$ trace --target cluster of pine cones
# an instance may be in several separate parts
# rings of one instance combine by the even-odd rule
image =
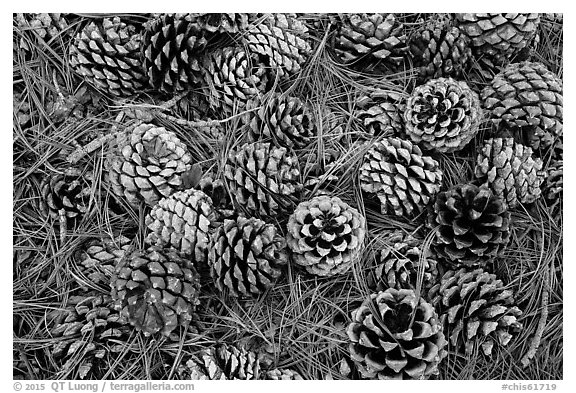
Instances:
[[[40,210],[53,225],[70,233],[81,230],[86,215],[96,208],[114,217],[132,216],[144,237],[140,240],[122,233],[80,244],[73,262],[84,284],[68,300],[67,309],[52,312],[45,318],[56,344],[52,350],[54,363],[65,369],[76,367],[70,377],[101,378],[101,366],[128,349],[123,343],[135,335],[179,341],[186,329],[197,329],[202,292],[209,286],[224,298],[264,298],[288,270],[327,281],[362,269],[370,291],[346,321],[351,375],[368,379],[426,379],[436,377],[448,350],[488,357],[498,348],[505,349],[522,328],[522,311],[515,305],[514,294],[492,271],[491,264],[503,255],[514,231],[513,209],[527,208],[541,198],[552,208],[562,203],[562,140],[563,106],[561,77],[531,57],[538,42],[538,29],[544,14],[235,14],[157,14],[124,19],[118,16],[67,20],[67,14],[17,14],[14,23],[49,44],[62,35],[71,34],[67,62],[89,87],[122,109],[124,117],[103,143],[104,167],[100,173],[81,160],[45,176],[41,183]],[[182,379],[303,379],[297,369],[272,367],[262,362],[260,353],[233,343],[222,342],[202,349],[189,358],[179,359],[175,374]],[[338,117],[334,108],[315,107],[302,83],[321,54],[326,54],[337,68],[374,78],[373,86],[347,101],[349,118]],[[422,223],[418,232],[391,231],[375,253],[367,246],[377,225],[366,212],[371,205],[385,217]],[[443,161],[453,155],[475,158],[474,169],[465,183],[450,184]],[[184,131],[176,133],[163,123],[167,117],[146,99],[151,96],[175,103],[174,116]],[[220,145],[220,154],[212,163],[197,162],[194,146],[207,140]],[[25,128],[33,115],[15,94],[15,122]],[[412,83],[395,91],[378,81],[404,72]],[[351,195],[337,195],[339,187],[352,175],[361,206]],[[346,151],[360,152],[359,158],[345,161]],[[17,44],[22,52],[30,51],[28,40]]]

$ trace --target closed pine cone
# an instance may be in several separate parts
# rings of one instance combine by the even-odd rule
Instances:
[[[479,346],[485,355],[491,355],[494,345],[506,346],[510,341],[523,327],[517,320],[522,314],[520,309],[514,305],[514,300],[512,291],[505,288],[503,283],[493,274],[489,274],[481,269],[469,270],[462,268],[458,270],[451,270],[445,273],[439,284],[432,288],[429,295],[440,316],[442,323],[450,334],[449,341],[456,350],[463,348],[467,354],[473,353],[475,347]]]
[[[117,266],[116,273],[112,281],[112,296],[116,302],[116,306],[135,328],[148,336],[155,334],[159,332],[166,336],[179,326],[187,327],[190,322],[199,302],[198,297],[200,287],[198,273],[192,264],[180,254],[173,249],[164,249],[154,246],[144,250],[135,250],[125,257],[121,263]]]
[[[54,310],[47,318],[51,320],[50,334],[56,339],[52,345],[51,354],[63,364],[61,369],[67,373],[60,377],[69,379],[82,378],[98,379],[103,377],[106,365],[126,349],[124,344],[114,344],[116,340],[125,342],[130,336],[130,329],[126,319],[113,309],[111,297],[92,291],[81,295],[76,295],[69,297],[65,310]]]
[[[198,380],[257,380],[260,376],[260,365],[257,355],[253,352],[227,344],[221,344],[203,349],[191,356],[185,363],[178,368],[178,374],[181,379]]]
[[[125,24],[119,17],[105,18],[101,21],[91,21],[76,37],[70,48],[70,65],[93,86],[115,96],[129,96],[142,89],[147,79],[143,68],[141,56],[141,37],[135,26]]]
[[[448,190],[440,192],[437,196],[433,211],[429,216],[428,226],[433,229],[438,227],[432,244],[437,256],[452,264],[466,266],[487,264],[494,258],[502,254],[510,238],[510,213],[502,199],[494,195],[490,189],[478,187],[472,184],[458,184]]]
[[[302,188],[300,181],[300,172],[297,157],[293,155],[285,148],[279,148],[263,142],[245,144],[229,153],[224,169],[224,177],[232,198],[236,204],[247,210],[250,215],[255,215],[264,217],[268,216],[272,217],[281,212],[289,212],[294,208],[296,196]]]
[[[274,225],[268,224],[256,218],[249,218],[239,217],[234,220],[226,220],[212,235],[209,248],[208,261],[211,267],[211,273],[217,288],[221,291],[227,289],[232,296],[257,296],[272,286],[281,273],[282,265],[286,265],[288,257],[285,248],[285,240],[277,231]]]
[[[531,147],[536,151],[550,147],[563,133],[563,81],[550,71],[542,63],[528,62],[511,64],[494,77],[490,84],[482,92],[483,107],[488,111],[491,121],[495,124],[499,131],[512,131],[518,142]]]
[[[347,272],[356,261],[361,257],[364,247],[364,240],[366,229],[365,218],[354,208],[350,206],[337,197],[323,196],[317,196],[310,200],[300,203],[289,219],[287,241],[292,253],[292,258],[295,263],[303,267],[307,272],[320,276],[333,276]]]
[[[543,186],[544,195],[547,200],[552,202],[559,201],[563,201],[563,159],[553,161],[548,168],[546,180]]]
[[[541,186],[544,181],[545,173],[542,169],[543,165],[541,158],[533,158],[532,149],[517,143],[511,138],[494,138],[486,141],[477,158],[475,173],[477,179],[492,190],[495,195],[507,202],[509,208],[514,208],[520,203],[534,203],[541,195]]]
[[[417,298],[414,291],[406,289],[399,290],[391,288],[384,291],[371,294],[360,307],[352,312],[352,320],[347,330],[350,341],[349,349],[351,358],[355,363],[362,377],[370,379],[426,379],[438,374],[438,366],[447,353],[444,348],[447,344],[440,323],[432,305],[421,298]]]
[[[430,80],[426,84],[416,87],[407,102],[404,116],[406,127],[406,132],[412,141],[419,144],[424,150],[434,150],[443,154],[463,149],[474,137],[478,131],[483,115],[478,95],[464,82],[455,80],[451,78],[439,78]]]
[[[440,189],[442,182],[443,175],[438,162],[431,157],[423,154],[418,146],[409,141],[394,137],[390,137],[374,143],[366,153],[360,171],[360,185],[362,190],[376,195],[380,201],[381,210],[383,214],[393,214],[407,217],[416,215],[424,209]]]
[[[153,206],[162,198],[170,195],[182,186],[181,176],[191,167],[191,157],[185,144],[172,132],[160,127],[150,124],[143,123],[132,129],[120,134],[118,138],[118,145],[114,152],[107,160],[108,178],[115,196],[126,200],[130,206],[137,208],[143,201],[146,205]]]
[[[510,61],[525,48],[530,45],[536,34],[540,19],[539,14],[535,13],[458,13],[455,15],[458,26],[471,38],[471,45],[473,46],[475,55],[478,59],[486,59],[495,65],[503,65]]]
[[[193,262],[201,264],[206,262],[207,258],[210,228],[216,217],[211,199],[201,191],[192,189],[175,192],[170,197],[164,198],[157,203],[146,217],[145,222],[150,232],[145,240],[150,244],[161,246],[170,246],[187,256],[191,256]]]

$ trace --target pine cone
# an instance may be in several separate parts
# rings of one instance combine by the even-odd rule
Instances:
[[[267,92],[275,80],[271,77],[270,72],[257,56],[252,56],[242,48],[232,47],[228,47],[211,52],[204,60],[203,71],[205,82],[209,87],[210,94],[209,99],[215,110],[222,111],[226,114],[235,114],[235,108],[239,111],[245,111],[247,101],[256,96]]]
[[[64,363],[61,369],[69,373],[66,377],[72,379],[81,378],[100,379],[104,374],[107,365],[122,352],[126,350],[126,344],[116,344],[117,341],[126,342],[131,332],[126,319],[113,309],[111,297],[93,291],[82,295],[78,295],[69,297],[65,310],[54,310],[48,318],[51,322],[50,333],[55,340],[52,345],[52,355]]]
[[[202,177],[196,186],[195,189],[202,191],[212,200],[214,210],[217,215],[216,221],[221,222],[225,219],[234,217],[236,214],[229,194],[223,181],[214,177],[212,174],[207,174]]]
[[[505,202],[493,194],[491,190],[486,188],[480,188],[472,184],[460,184],[438,194],[434,207],[434,212],[430,213],[428,226],[433,229],[438,226],[432,245],[437,255],[452,264],[469,266],[478,264],[483,265],[502,253],[510,238],[510,213],[506,208]]]
[[[251,215],[272,216],[292,210],[295,205],[295,196],[301,190],[299,165],[296,157],[289,154],[286,148],[278,148],[266,143],[257,142],[245,144],[230,153],[224,168],[224,177],[233,200],[239,205],[247,210]]]
[[[128,237],[121,235],[116,235],[112,238],[100,239],[93,239],[87,242],[75,255],[76,264],[84,276],[88,278],[93,284],[109,287],[111,278],[113,275],[116,267],[124,256],[132,249],[131,241]]]
[[[471,45],[474,47],[475,57],[484,59],[485,58],[495,65],[501,65],[505,64],[511,60],[532,42],[540,22],[539,14],[535,13],[458,13],[455,15],[458,26],[471,38]]]
[[[250,52],[259,54],[268,68],[272,69],[281,78],[297,74],[301,71],[302,66],[308,59],[312,53],[312,49],[307,39],[307,27],[293,16],[289,14],[267,14],[265,18],[261,21],[253,24],[249,27],[245,36],[246,44]]]
[[[542,170],[543,164],[541,159],[532,157],[532,149],[517,143],[511,138],[495,138],[487,140],[478,155],[475,170],[475,175],[479,182],[492,190],[493,194],[503,199],[510,208],[514,208],[520,203],[532,203],[540,197],[541,193],[540,187],[544,181],[545,172]]]
[[[443,175],[438,162],[429,156],[424,155],[418,146],[413,144],[409,141],[393,137],[374,143],[364,156],[364,161],[360,169],[360,186],[363,191],[375,194],[380,201],[382,214],[392,213],[399,216],[413,216],[419,214],[440,189]]]
[[[15,21],[18,27],[23,31],[29,30],[34,32],[38,36],[45,42],[48,43],[57,37],[65,34],[69,26],[62,13],[15,13]],[[29,52],[31,49],[29,43],[29,41],[22,37],[19,42],[20,49]]]
[[[258,97],[248,101],[246,108],[249,111],[242,117],[242,122],[249,125],[249,140],[254,141],[261,140],[270,142],[279,147],[293,148],[306,148],[317,135],[316,122],[310,106],[298,98],[277,93],[273,93],[270,98],[263,102]]]
[[[378,291],[382,291],[388,288],[417,290],[418,284],[418,278],[421,273],[422,281],[421,292],[425,298],[428,291],[436,282],[438,278],[437,262],[429,249],[424,254],[423,244],[423,240],[401,231],[394,231],[386,239],[386,244],[380,245],[375,255],[375,261],[377,265],[368,277],[368,286],[371,290]]]
[[[417,298],[414,291],[405,289],[401,290],[391,289],[372,294],[362,304],[359,308],[352,312],[352,322],[348,327],[347,332],[351,342],[349,346],[350,355],[364,378],[376,379],[425,379],[438,374],[438,365],[447,354],[445,349],[446,341],[433,306],[421,298]]]
[[[139,125],[132,130],[121,134],[118,139],[118,147],[114,154],[107,161],[108,176],[114,193],[120,198],[125,198],[132,207],[137,208],[141,201],[150,206],[155,205],[161,198],[167,197],[181,187],[182,183],[181,175],[190,168],[191,157],[185,144],[172,132],[164,128],[145,123]]]
[[[192,14],[195,21],[199,28],[213,34],[220,33],[235,34],[246,31],[249,27],[249,23],[256,19],[253,15],[245,13],[197,13]]]
[[[462,268],[458,270],[451,270],[445,273],[441,280],[430,292],[432,303],[440,314],[442,323],[450,334],[449,340],[451,345],[457,349],[464,347],[467,354],[473,353],[475,345],[480,345],[484,354],[490,357],[495,343],[505,347],[514,336],[522,329],[522,325],[518,322],[518,317],[522,315],[521,310],[514,305],[513,291],[505,289],[502,281],[498,280],[494,274],[489,274],[481,269],[471,270]]]
[[[300,203],[289,219],[287,227],[288,232],[287,243],[292,252],[293,261],[304,268],[307,272],[320,276],[333,276],[347,272],[356,261],[361,258],[364,247],[364,240],[366,229],[365,218],[354,208],[350,206],[337,197],[319,196],[307,201]]]
[[[523,62],[511,64],[495,77],[490,84],[482,92],[483,105],[489,113],[492,122],[500,129],[514,132],[517,141],[538,151],[539,148],[549,148],[555,140],[563,134],[563,85],[561,80],[540,63]]]
[[[425,84],[415,88],[407,102],[404,117],[406,125],[406,132],[413,142],[418,143],[424,150],[433,150],[443,153],[453,152],[464,148],[474,137],[478,131],[483,116],[478,95],[468,87],[467,83],[448,78],[439,78],[431,80]]]
[[[190,189],[174,193],[170,197],[164,198],[157,203],[146,217],[145,223],[150,232],[145,240],[150,244],[161,246],[170,246],[187,256],[191,256],[194,263],[205,263],[207,259],[210,225],[216,218],[211,199],[201,191]]]
[[[141,53],[141,37],[135,26],[125,24],[118,16],[111,19],[105,18],[100,22],[90,22],[76,37],[70,48],[70,65],[93,86],[115,96],[130,96],[143,87],[146,82],[146,77],[142,66]]]
[[[259,379],[260,373],[260,367],[257,355],[253,352],[240,349],[230,345],[222,344],[208,348],[203,349],[190,357],[186,364],[179,367],[177,372],[182,379],[197,380],[255,380]]]
[[[407,38],[404,32],[404,26],[397,21],[394,14],[340,14],[340,20],[341,24],[336,34],[335,41],[335,51],[345,64],[355,63],[360,60],[366,60],[380,63],[394,70],[398,69],[403,63],[407,48],[406,44]]]
[[[278,368],[267,371],[264,379],[269,380],[302,380],[304,379],[298,372],[291,369],[279,369]]]
[[[387,135],[385,134],[398,135],[404,133],[404,124],[403,113],[405,108],[402,97],[399,94],[382,89],[376,89],[360,97],[355,103],[353,117],[361,122],[368,133],[372,136]]]
[[[40,208],[43,214],[52,218],[58,220],[60,216],[60,212],[63,212],[66,218],[74,223],[82,218],[87,211],[92,201],[92,189],[94,181],[93,173],[90,171],[83,173],[80,169],[74,168],[70,168],[62,174],[58,173],[52,174],[44,178],[40,186],[42,198],[40,202]]]
[[[553,202],[557,200],[562,201],[563,199],[563,158],[552,162],[548,167],[546,180],[543,186],[543,192],[547,200]]]
[[[209,248],[208,259],[216,286],[221,292],[227,288],[231,295],[237,297],[241,295],[247,296],[260,294],[272,286],[281,273],[281,267],[286,264],[288,258],[285,249],[285,241],[278,233],[274,226],[256,218],[249,218],[239,217],[234,220],[225,220],[223,225],[218,228],[212,236]]]
[[[112,295],[123,316],[127,317],[132,325],[147,336],[160,332],[166,336],[179,326],[187,327],[199,302],[198,298],[200,287],[198,274],[193,265],[180,254],[172,249],[164,249],[153,246],[145,250],[136,250],[127,255],[116,269],[116,273],[112,281]]]
[[[445,77],[461,78],[463,73],[468,69],[471,64],[472,56],[472,51],[470,47],[471,40],[459,27],[453,26],[447,22],[436,22],[431,25],[425,26],[418,30],[410,37],[409,44],[409,48],[410,54],[413,60],[414,67],[418,70],[418,81],[424,82],[430,79]]]
[[[146,23],[145,30],[143,34],[144,64],[151,86],[165,93],[172,93],[182,91],[198,85],[202,80],[201,59],[209,42],[206,37],[207,30],[202,29],[196,20],[195,14],[161,14]]]

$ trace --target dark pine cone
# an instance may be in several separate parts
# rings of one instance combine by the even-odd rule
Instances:
[[[484,265],[503,252],[510,238],[510,213],[507,209],[504,201],[493,194],[491,190],[470,184],[460,184],[438,194],[433,210],[430,214],[428,224],[431,229],[438,228],[433,241],[433,248],[438,256],[455,265]]]
[[[417,298],[413,290],[398,290],[391,288],[385,291],[372,294],[352,314],[352,322],[348,327],[347,333],[351,342],[349,346],[350,356],[364,378],[375,379],[426,379],[438,374],[438,364],[448,354],[444,348],[447,343],[433,306],[421,298]]]

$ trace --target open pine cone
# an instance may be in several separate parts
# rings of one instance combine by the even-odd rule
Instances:
[[[547,200],[552,202],[559,201],[563,201],[563,159],[559,159],[561,160],[556,160],[551,163],[548,168],[546,180],[543,185],[543,189],[544,195]]]
[[[429,81],[425,84],[415,88],[407,102],[404,116],[406,127],[406,132],[413,142],[418,143],[424,150],[434,150],[443,154],[463,149],[474,137],[478,131],[483,115],[478,95],[464,82],[455,80],[451,78],[437,78]]]
[[[418,79],[422,82],[435,78],[446,77],[460,78],[465,71],[470,67],[472,58],[471,39],[458,27],[454,26],[448,21],[434,20],[433,22],[421,28],[412,35],[409,40],[409,51],[412,58],[414,66],[418,71]]]
[[[247,30],[250,22],[252,22],[255,16],[245,13],[194,13],[192,16],[199,28],[213,34],[221,33],[236,34]]]
[[[374,143],[366,153],[360,171],[360,185],[362,190],[376,195],[380,201],[381,210],[383,214],[392,213],[399,216],[414,216],[421,212],[434,197],[440,189],[443,175],[438,162],[431,157],[423,154],[418,146],[409,141],[394,137],[390,137]]]
[[[239,349],[232,345],[221,344],[203,349],[193,355],[187,360],[185,364],[180,366],[177,372],[181,379],[198,380],[257,380],[260,376],[260,366],[258,358],[254,352],[248,351],[243,348]]]
[[[304,379],[298,372],[291,369],[279,369],[278,368],[267,371],[264,379],[269,380],[302,380]]]
[[[239,47],[227,47],[220,49],[216,49],[203,59],[203,75],[205,83],[209,88],[209,98],[211,106],[217,111],[222,111],[227,115],[233,114],[237,111],[244,111],[248,100],[268,91],[274,80],[269,70],[259,57],[250,53]]]
[[[118,135],[118,147],[107,160],[108,178],[114,193],[117,197],[125,199],[133,207],[137,209],[141,202],[153,207],[162,197],[168,197],[182,186],[181,176],[191,167],[191,157],[185,144],[172,132],[151,124],[143,123]]]
[[[301,190],[300,173],[297,157],[289,153],[286,148],[278,148],[268,143],[257,142],[242,145],[228,155],[224,170],[224,177],[233,200],[250,214],[263,217],[276,215],[281,212],[289,212],[294,208],[296,195]]]
[[[429,249],[424,254],[423,240],[401,231],[393,231],[386,239],[386,244],[379,247],[375,254],[375,259],[376,265],[374,269],[368,276],[368,286],[371,290],[378,291],[382,291],[388,288],[405,289],[409,289],[416,290],[420,273],[422,277],[421,293],[426,297],[426,293],[436,282],[438,278],[437,262]]]
[[[153,246],[145,250],[135,250],[126,256],[118,266],[112,281],[112,296],[117,303],[117,307],[135,328],[148,336],[161,332],[164,336],[169,336],[171,332],[179,326],[187,327],[190,322],[199,302],[198,298],[200,287],[198,274],[193,265],[180,254],[173,249],[164,249]]]
[[[451,270],[445,273],[440,283],[431,289],[429,295],[440,316],[442,323],[450,334],[449,340],[454,349],[464,348],[466,353],[470,354],[474,352],[475,347],[479,346],[485,355],[491,355],[494,345],[506,346],[510,341],[523,327],[517,320],[522,314],[520,309],[514,305],[513,291],[504,288],[502,281],[498,280],[494,274],[489,274],[481,269],[469,270],[462,268],[458,270]]]
[[[530,62],[512,63],[494,77],[490,84],[482,92],[483,105],[488,112],[491,121],[495,124],[499,131],[513,132],[516,141],[533,148],[535,152],[548,148],[563,134],[563,81],[550,71],[541,63]]]
[[[417,298],[414,291],[406,289],[399,290],[391,288],[384,291],[371,294],[360,307],[352,312],[352,321],[347,330],[350,341],[349,349],[351,358],[364,378],[375,379],[426,379],[438,374],[438,365],[447,354],[445,349],[446,341],[433,306],[421,298]]]
[[[113,275],[116,267],[124,256],[132,249],[131,241],[128,237],[121,235],[115,235],[114,238],[96,239],[89,240],[82,248],[75,253],[76,264],[84,276],[90,280],[92,284],[100,285],[105,287],[109,287],[111,278]]]
[[[193,14],[161,14],[146,23],[145,30],[143,34],[144,64],[151,86],[160,91],[167,93],[179,92],[198,85],[202,80],[201,59],[209,42],[205,36],[207,31],[201,28]]]
[[[51,352],[54,357],[63,363],[62,370],[66,370],[69,374],[61,377],[70,379],[81,378],[99,379],[103,377],[106,370],[106,366],[122,352],[126,350],[127,340],[131,333],[127,320],[113,309],[111,297],[92,291],[82,295],[76,295],[69,297],[65,310],[54,310],[47,319],[51,321],[50,334],[57,340],[53,341]],[[125,344],[116,344],[121,341]]]
[[[247,103],[246,110],[248,111],[243,117],[242,122],[249,125],[249,139],[252,141],[260,140],[270,142],[279,147],[293,148],[304,148],[308,146],[317,133],[317,129],[311,107],[298,98],[278,93],[274,93],[271,97],[263,102],[260,98],[254,98]]]
[[[207,259],[210,227],[216,218],[211,199],[201,191],[192,189],[175,192],[170,197],[164,198],[157,203],[146,217],[145,222],[150,232],[145,240],[150,244],[160,246],[170,246],[187,256],[191,256],[194,263],[205,263]]]
[[[257,296],[272,286],[281,273],[282,265],[286,265],[288,257],[285,248],[286,244],[284,238],[278,234],[275,227],[256,218],[249,218],[239,217],[234,220],[226,220],[212,235],[209,248],[208,261],[211,267],[211,273],[217,287],[221,292],[227,288],[230,294],[234,296]]]
[[[340,25],[336,33],[334,46],[337,54],[345,64],[354,64],[359,61],[367,61],[371,63],[378,63],[393,70],[400,69],[407,51],[406,38],[403,25],[399,23],[394,14],[388,13],[375,13],[371,14],[340,14],[339,19]]]
[[[55,173],[44,178],[40,186],[42,198],[40,202],[40,208],[43,214],[52,218],[58,220],[61,213],[73,223],[81,219],[88,209],[90,203],[95,203],[92,199],[94,178],[92,172],[83,173],[79,168],[70,168],[63,173],[65,174]]]
[[[289,219],[287,241],[292,253],[292,260],[310,273],[321,276],[331,276],[345,273],[361,257],[364,246],[364,240],[366,229],[365,218],[354,208],[350,206],[337,197],[323,196],[317,196],[310,200],[300,203]]]
[[[353,117],[361,122],[366,132],[372,136],[377,136],[389,134],[393,136],[401,135],[404,131],[404,123],[403,114],[405,109],[402,95],[383,89],[376,89],[361,95],[354,103],[354,112]]]
[[[147,79],[143,67],[141,57],[141,36],[135,26],[126,24],[119,17],[105,18],[101,21],[92,21],[78,34],[70,48],[70,65],[93,86],[115,96],[127,96],[132,95],[144,86]]]
[[[457,24],[471,39],[471,45],[473,46],[475,55],[478,59],[487,60],[494,65],[503,65],[509,62],[525,48],[530,45],[536,34],[540,19],[539,14],[535,13],[457,13],[455,16]]]
[[[452,264],[469,266],[474,265],[483,265],[502,253],[507,245],[510,238],[510,213],[507,209],[504,201],[493,194],[489,188],[480,188],[472,184],[460,184],[438,194],[434,206],[434,211],[430,213],[428,225],[433,229],[438,226],[432,245],[437,255]]]
[[[65,35],[68,28],[68,23],[62,13],[16,13],[14,15],[17,26],[23,31],[29,31],[33,32],[45,42],[48,43],[59,36]],[[22,36],[18,44],[20,49],[26,51],[31,51],[30,42],[23,37]]]
[[[247,46],[250,53],[257,53],[263,61],[265,65],[281,78],[283,78],[294,75],[300,72],[303,65],[312,53],[312,49],[307,39],[307,27],[301,22],[293,16],[289,14],[283,14],[276,13],[272,14],[268,14],[260,20],[256,21],[248,28],[244,38]]]
[[[532,149],[517,143],[511,138],[494,138],[486,141],[478,156],[475,171],[475,175],[479,182],[490,188],[494,194],[506,201],[509,208],[514,208],[520,203],[534,203],[541,195],[541,186],[544,181],[545,173],[542,169],[543,165],[542,159],[532,157]]]

